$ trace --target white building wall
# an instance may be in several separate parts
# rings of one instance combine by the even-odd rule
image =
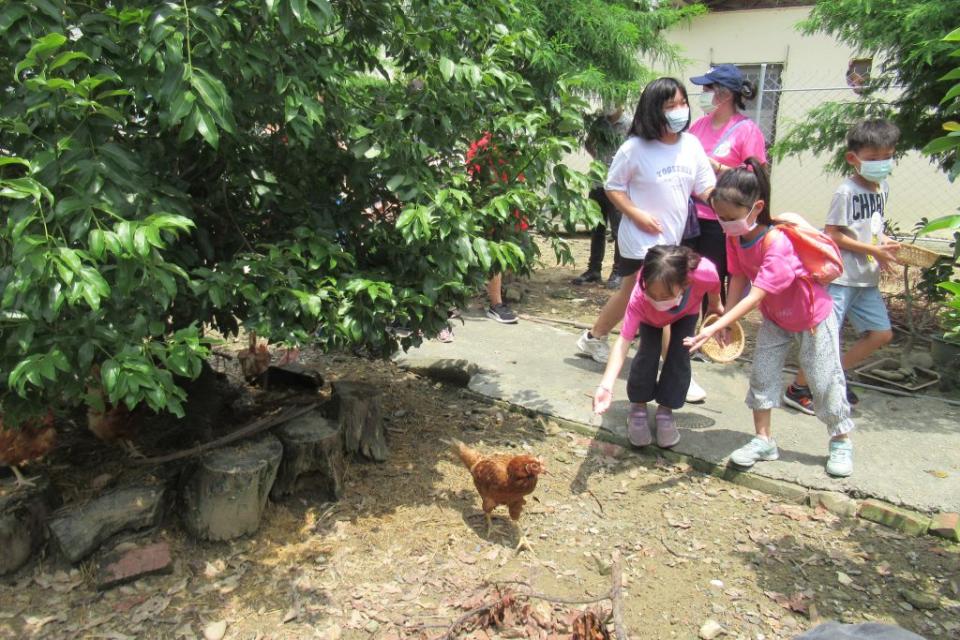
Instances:
[[[780,137],[811,108],[824,101],[854,99],[852,91],[846,88],[845,74],[850,60],[857,56],[855,52],[824,35],[803,36],[795,26],[809,14],[809,7],[734,11],[711,13],[668,31],[667,38],[680,47],[688,62],[681,68],[661,68],[665,75],[673,75],[683,80],[693,96],[698,91],[688,78],[706,72],[712,63],[760,64],[765,63],[783,63],[783,85],[777,121],[777,132]],[[912,152],[900,159],[890,180],[889,217],[904,231],[909,231],[920,217],[933,217],[955,212],[960,203],[960,181],[952,185],[937,168],[917,153]],[[833,192],[841,177],[823,170],[827,158],[805,154],[777,162],[773,170],[772,196],[774,211],[798,211],[817,224],[822,224]],[[572,159],[576,165],[584,166],[586,155]],[[692,106],[694,119],[702,114],[697,106]],[[797,89],[832,89],[828,91],[797,91]]]

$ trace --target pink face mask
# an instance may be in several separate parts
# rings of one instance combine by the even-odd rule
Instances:
[[[725,235],[737,237],[744,235],[756,228],[757,223],[755,218],[753,223],[747,223],[753,212],[753,208],[743,219],[733,220],[728,221],[720,219],[718,220]]]
[[[652,299],[648,293],[644,292],[644,295],[648,303],[655,309],[659,311],[667,311],[678,306],[682,300],[683,294],[682,292],[674,298],[662,301]]]

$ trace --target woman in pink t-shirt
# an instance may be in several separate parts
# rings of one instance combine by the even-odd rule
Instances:
[[[704,88],[699,97],[700,108],[706,113],[692,124],[689,132],[700,140],[714,170],[718,176],[728,169],[740,165],[749,157],[758,158],[762,164],[766,163],[766,146],[764,136],[757,124],[739,112],[745,108],[744,99],[753,99],[757,94],[753,84],[745,80],[739,68],[731,64],[724,64],[715,67],[704,75],[691,78],[691,82]],[[701,235],[684,242],[717,265],[723,289],[727,287],[726,248],[725,237],[712,207],[704,201],[696,201]]]
[[[687,247],[668,245],[657,245],[647,249],[644,261],[629,299],[620,334],[611,352],[602,380],[594,395],[594,411],[602,415],[612,402],[612,386],[619,374],[631,342],[640,333],[640,345],[631,367],[627,383],[627,394],[631,404],[628,419],[628,438],[635,447],[652,444],[652,437],[647,420],[647,403],[655,400],[658,404],[655,420],[657,445],[664,449],[676,445],[680,437],[674,422],[673,411],[684,405],[691,376],[690,355],[682,342],[694,333],[702,299],[707,297],[712,312],[723,314],[720,298],[720,283],[715,266]],[[670,337],[662,369],[657,379],[664,327],[670,327]]]
[[[841,364],[837,320],[832,311],[832,299],[824,286],[814,281],[800,260],[790,239],[775,227],[769,211],[769,179],[759,159],[748,158],[745,166],[723,173],[710,200],[727,238],[728,266],[731,278],[728,294],[729,311],[718,320],[684,342],[692,351],[759,306],[764,319],[756,337],[753,368],[746,403],[753,411],[756,436],[747,444],[731,454],[730,461],[738,466],[749,467],[759,460],[778,460],[779,452],[771,434],[771,409],[780,406],[783,394],[782,371],[791,343],[798,342],[800,364],[807,374],[819,419],[826,424],[830,438],[827,472],[834,476],[849,476],[852,472],[852,446],[848,434],[854,428],[846,395],[846,382]],[[753,286],[744,296],[748,283]]]

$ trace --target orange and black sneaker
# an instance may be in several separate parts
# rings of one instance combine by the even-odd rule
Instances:
[[[783,399],[785,404],[806,414],[811,415],[815,415],[814,404],[812,394],[809,387],[800,385],[793,383],[788,386],[784,394]]]

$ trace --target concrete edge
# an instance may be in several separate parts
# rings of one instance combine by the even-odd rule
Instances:
[[[667,450],[659,450],[654,454],[636,450],[626,438],[605,430],[525,407],[511,402],[490,397],[463,387],[460,391],[464,396],[486,404],[496,406],[509,412],[554,422],[569,431],[622,447],[630,455],[655,462],[658,457],[676,463],[686,464],[693,470],[751,489],[765,493],[790,503],[822,506],[841,518],[855,518],[872,522],[895,530],[905,535],[917,536],[927,534],[939,537],[950,542],[952,537],[930,527],[932,517],[928,514],[873,498],[857,500],[844,494],[809,488],[795,483],[765,477],[746,471],[741,471],[727,465],[716,464],[690,455]],[[833,501],[822,499],[823,494],[832,493],[848,497],[846,503],[835,507]]]

